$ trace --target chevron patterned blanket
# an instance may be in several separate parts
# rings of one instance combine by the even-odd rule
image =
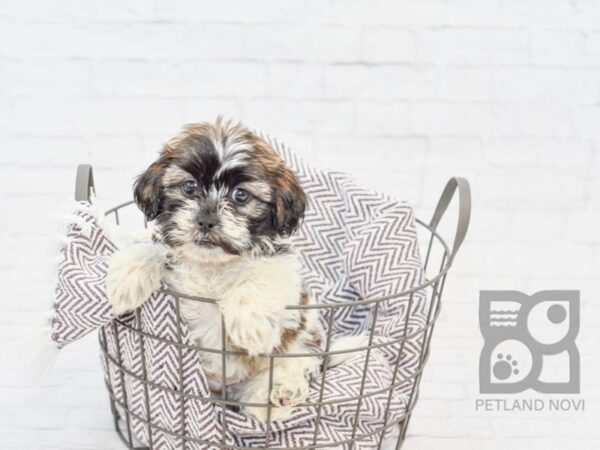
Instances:
[[[362,436],[353,448],[368,449],[376,447],[379,429],[395,421],[406,412],[409,394],[413,388],[423,341],[423,328],[426,322],[425,291],[415,291],[409,311],[406,297],[379,302],[377,320],[373,323],[374,303],[351,305],[357,300],[379,298],[415,287],[424,281],[412,208],[407,204],[363,188],[345,174],[313,168],[277,141],[271,141],[298,175],[309,199],[305,221],[294,241],[303,257],[306,285],[319,304],[350,302],[349,306],[335,309],[333,336],[364,333],[374,324],[374,343],[396,342],[375,348],[367,355],[363,352],[341,365],[328,369],[326,373],[322,408],[298,408],[291,417],[270,424],[269,446],[284,448],[317,444],[329,448],[350,448],[350,439]],[[107,387],[120,417],[127,420],[129,429],[138,441],[162,449],[209,449],[217,443],[264,448],[267,430],[266,424],[214,403],[196,351],[188,346],[186,325],[178,320],[174,298],[158,291],[135,313],[120,318],[120,323],[115,323],[104,289],[108,260],[117,247],[98,216],[82,204],[67,231],[67,240],[61,251],[52,321],[52,340],[60,348],[94,330],[99,330],[100,343],[106,350],[102,360]],[[360,413],[356,416],[357,400],[344,400],[359,395],[367,356],[368,360],[363,389],[366,396],[360,403]],[[318,401],[321,378],[313,382],[309,403]],[[327,325],[331,310],[323,309],[322,320]],[[398,340],[409,335],[403,347]]]

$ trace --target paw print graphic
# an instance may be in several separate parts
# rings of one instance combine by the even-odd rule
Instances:
[[[511,354],[504,355],[500,352],[497,356],[497,360],[493,366],[493,372],[495,377],[500,380],[507,380],[514,375],[519,375],[518,361],[514,359]]]
[[[479,316],[484,345],[481,352],[479,368],[480,392],[488,394],[512,394],[531,389],[541,393],[579,393],[580,387],[579,373],[580,365],[580,358],[575,339],[579,331],[580,313],[580,292],[572,290],[552,290],[540,291],[531,295],[516,291],[481,291]]]

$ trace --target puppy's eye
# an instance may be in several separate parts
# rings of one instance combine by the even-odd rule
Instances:
[[[197,182],[193,180],[186,180],[181,186],[182,191],[185,195],[190,196],[194,194],[196,192],[197,188]]]
[[[244,189],[240,188],[235,188],[233,191],[231,196],[235,203],[242,205],[246,203],[247,203],[250,198],[250,195],[248,191]]]

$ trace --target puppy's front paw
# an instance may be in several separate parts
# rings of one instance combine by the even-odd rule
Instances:
[[[116,314],[120,315],[128,311],[134,310],[143,304],[152,293],[160,287],[162,273],[166,258],[166,251],[160,244],[140,243],[114,253],[109,263],[106,285],[108,298]]]
[[[270,394],[270,399],[273,404],[280,407],[289,407],[297,405],[304,402],[308,398],[309,392],[309,385],[307,379],[303,376],[294,376],[293,378],[281,380],[274,384]]]
[[[226,331],[231,344],[247,351],[249,356],[256,356],[270,353],[281,343],[279,321],[276,315],[267,313],[263,311],[258,312],[244,308],[236,312],[229,312],[224,314]]]

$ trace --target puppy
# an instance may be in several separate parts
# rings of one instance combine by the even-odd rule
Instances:
[[[269,393],[269,354],[315,353],[320,347],[323,332],[314,309],[288,310],[286,305],[307,305],[312,299],[302,288],[301,263],[288,238],[300,225],[306,207],[306,197],[295,175],[267,142],[243,126],[219,119],[214,123],[191,124],[165,145],[158,158],[137,180],[134,187],[134,200],[153,228],[153,242],[137,243],[116,253],[110,262],[107,283],[108,295],[114,309],[118,314],[138,308],[164,281],[171,289],[193,296],[217,299],[215,304],[181,298],[181,313],[188,326],[191,338],[198,346],[218,350],[222,348],[222,327],[227,348],[241,354],[226,357],[226,385],[230,386],[228,398],[246,403],[272,404],[271,420],[287,417],[295,405],[307,401],[310,378],[319,372],[322,361],[318,356],[295,358],[274,358],[273,385]],[[219,353],[200,351],[201,361],[213,390],[221,391],[222,358]],[[247,406],[242,411],[264,421],[267,417],[267,407]]]

